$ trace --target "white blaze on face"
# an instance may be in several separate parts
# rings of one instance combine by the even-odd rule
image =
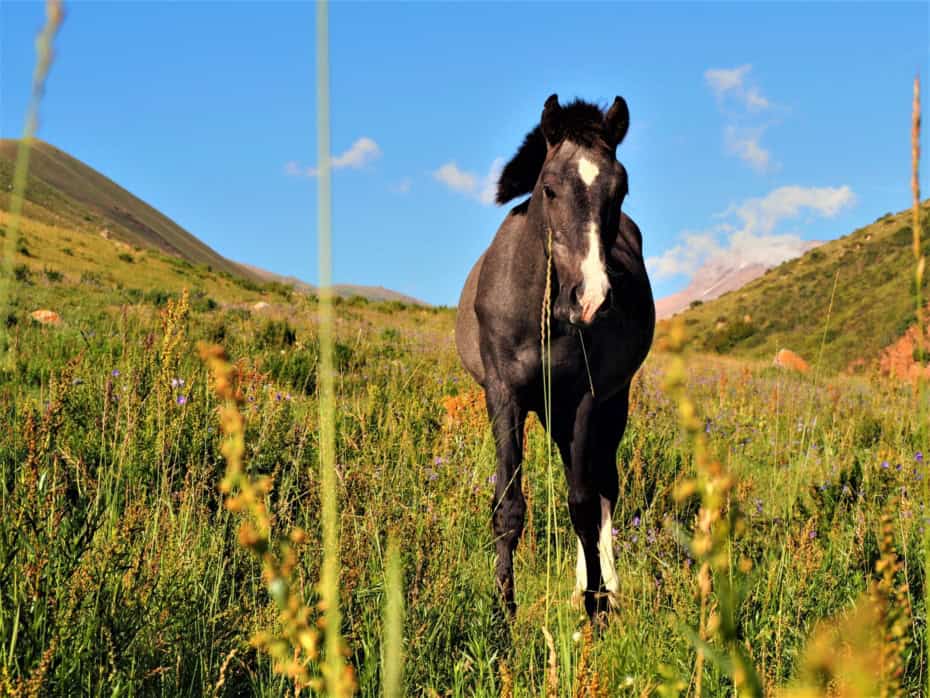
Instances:
[[[585,185],[589,187],[592,185],[599,173],[599,169],[597,165],[593,163],[584,157],[580,157],[578,163],[578,168],[580,176]]]
[[[590,221],[587,236],[588,249],[581,266],[584,288],[584,292],[580,302],[582,310],[581,318],[583,322],[589,323],[605,299],[609,288],[609,282],[606,274],[603,255],[601,248],[599,230],[596,222]]]

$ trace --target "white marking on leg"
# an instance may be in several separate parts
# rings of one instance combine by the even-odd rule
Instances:
[[[576,581],[575,588],[572,595],[572,604],[579,608],[583,602],[584,592],[587,587],[587,570],[583,547],[579,537],[577,541]]]
[[[599,169],[597,165],[593,163],[584,157],[581,157],[578,162],[578,168],[580,176],[585,185],[589,187],[593,184],[599,173]]]
[[[613,552],[611,507],[610,501],[600,496],[601,510],[601,520],[598,544],[598,552],[602,578],[608,593],[608,600],[611,606],[615,608],[619,606],[619,580],[616,570]]]
[[[584,260],[581,265],[584,287],[584,292],[580,302],[582,309],[582,318],[583,322],[589,322],[606,297],[610,285],[606,274],[599,233],[599,228],[596,222],[590,221],[587,235],[588,241],[588,249]]]

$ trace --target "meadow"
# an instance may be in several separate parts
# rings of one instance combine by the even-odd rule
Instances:
[[[660,342],[635,380],[630,424],[617,457],[622,487],[613,532],[623,603],[606,624],[592,628],[571,604],[575,550],[559,460],[535,418],[528,424],[524,485],[529,507],[527,525],[515,559],[518,613],[510,627],[502,619],[493,578],[494,550],[490,525],[495,455],[480,390],[461,369],[453,344],[454,311],[351,299],[335,304],[336,474],[340,535],[341,629],[358,696],[383,695],[386,673],[402,667],[400,696],[689,695],[730,695],[746,686],[743,657],[766,695],[922,695],[928,672],[922,540],[926,534],[930,446],[913,387],[866,371],[859,375],[785,373],[764,361],[728,359]],[[250,549],[241,512],[230,510],[219,487],[227,468],[214,378],[198,352],[198,342],[223,346],[233,363],[243,429],[243,469],[264,488],[274,549],[290,560],[291,591],[317,621],[321,556],[317,299],[260,288],[230,290],[212,273],[190,268],[162,293],[141,296],[96,278],[40,273],[37,261],[24,257],[7,317],[13,361],[0,375],[0,562],[0,688],[7,695],[289,695],[295,688],[253,639],[282,633],[281,600]],[[62,311],[62,324],[46,327],[30,320],[27,313],[43,303]],[[197,274],[215,296],[180,292]]]

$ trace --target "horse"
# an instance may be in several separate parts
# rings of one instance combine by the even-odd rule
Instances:
[[[471,269],[460,295],[455,331],[457,352],[465,369],[482,386],[496,449],[497,473],[491,517],[497,555],[495,575],[498,589],[510,617],[516,612],[512,558],[523,530],[526,504],[521,485],[524,425],[529,411],[535,412],[560,453],[568,485],[568,508],[577,540],[576,580],[571,602],[592,617],[619,605],[619,583],[612,550],[612,518],[619,491],[617,451],[627,424],[631,380],[651,349],[655,327],[654,300],[642,253],[642,234],[633,220],[620,210],[628,191],[628,174],[615,155],[630,125],[627,101],[618,96],[607,111],[580,98],[561,106],[555,93],[545,101],[539,124],[528,133],[498,179],[496,201],[500,206],[527,193],[531,195],[509,211],[488,247]]]

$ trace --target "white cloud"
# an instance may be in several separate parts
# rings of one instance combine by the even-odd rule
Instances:
[[[769,109],[772,105],[768,98],[764,96],[759,86],[751,81],[751,64],[746,64],[733,68],[715,68],[706,70],[704,74],[705,81],[716,97],[726,120],[724,128],[724,144],[726,151],[740,158],[758,172],[768,172],[775,166],[770,151],[761,144],[761,138],[766,126],[748,126],[747,122],[751,124],[754,115]]]
[[[362,137],[355,141],[349,149],[340,155],[332,158],[331,164],[334,169],[351,168],[357,169],[380,156],[381,152],[380,148],[373,139],[366,137]]]
[[[768,171],[772,164],[770,151],[761,145],[760,141],[764,128],[751,129],[739,128],[729,124],[724,130],[724,138],[725,146],[729,152],[733,153],[746,162],[757,171],[762,172]]]
[[[492,205],[494,201],[498,180],[504,164],[503,158],[496,158],[490,165],[488,173],[483,176],[462,169],[454,162],[445,163],[432,173],[433,177],[450,189],[475,199],[485,205]]]
[[[665,278],[677,275],[693,275],[702,265],[711,264],[734,267],[758,264],[773,266],[798,256],[808,249],[809,243],[792,233],[775,234],[775,228],[783,221],[796,218],[804,212],[823,218],[832,217],[855,202],[855,196],[849,186],[833,187],[815,187],[785,186],[774,190],[764,197],[752,198],[731,206],[713,217],[724,221],[704,231],[684,231],[680,236],[680,242],[660,255],[646,259],[649,270],[656,278]]]
[[[756,84],[751,84],[748,78],[752,67],[749,63],[738,67],[730,69],[707,69],[704,74],[705,80],[718,99],[722,100],[728,97],[732,97],[750,111],[760,111],[768,108],[771,104]]]
[[[834,216],[841,210],[855,203],[855,196],[850,187],[845,185],[840,187],[805,187],[790,185],[777,188],[764,197],[749,199],[740,204],[730,206],[724,214],[733,214],[742,221],[742,229],[753,234],[757,233],[770,234],[781,220],[797,217],[805,209],[819,216],[829,218]]]
[[[340,154],[331,157],[330,164],[332,170],[344,169],[348,168],[359,169],[379,157],[383,153],[375,141],[368,137],[360,137],[347,150]],[[285,173],[289,176],[300,176],[315,177],[319,175],[319,167],[301,167],[296,161],[291,161],[285,164]]]
[[[395,193],[404,194],[408,193],[411,189],[412,185],[412,181],[410,177],[405,177],[400,180],[394,184],[390,185],[390,190]]]
[[[711,88],[718,97],[722,97],[725,93],[736,90],[742,90],[745,77],[751,69],[751,64],[747,64],[731,69],[707,69],[704,74],[705,79]]]

